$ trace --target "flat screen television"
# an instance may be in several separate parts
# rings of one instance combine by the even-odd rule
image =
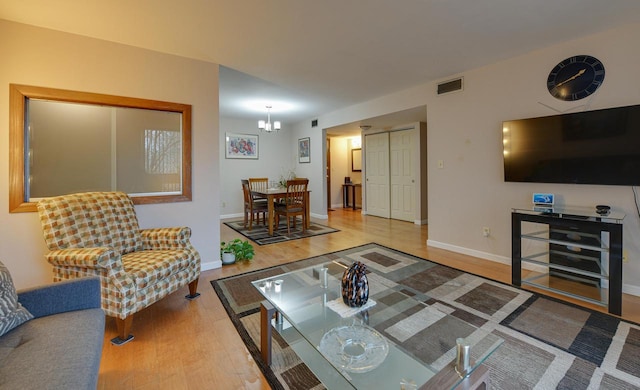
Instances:
[[[640,186],[640,105],[613,108],[526,119],[503,121],[504,169],[504,180],[510,182],[561,183]]]

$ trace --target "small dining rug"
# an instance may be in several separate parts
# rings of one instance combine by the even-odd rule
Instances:
[[[376,244],[367,244],[362,246],[222,279],[210,281],[245,344],[272,387],[276,389],[324,389],[323,385],[277,333],[273,332],[272,366],[265,365],[260,356],[260,321],[259,304],[263,296],[251,285],[252,281],[319,264],[334,261],[348,265],[357,260],[365,263],[370,274],[369,280],[392,286],[405,294],[428,297],[424,303],[493,333],[506,341],[485,362],[490,371],[490,385],[494,389],[640,389],[640,326],[615,317],[467,273]],[[429,364],[428,339],[436,324],[419,324],[411,323],[412,333],[400,346]],[[412,313],[400,313],[398,320],[376,329],[389,337],[386,326],[395,327],[405,319],[409,319]],[[385,300],[371,297],[379,302]]]
[[[289,234],[287,230],[286,224],[282,223],[274,232],[273,236],[268,235],[268,228],[262,224],[253,224],[251,231],[244,227],[244,221],[236,221],[224,222],[224,224],[251,240],[255,242],[259,245],[265,245],[288,241],[331,233],[340,231],[317,223],[311,222],[310,227],[303,232],[299,221],[294,229],[292,225]]]

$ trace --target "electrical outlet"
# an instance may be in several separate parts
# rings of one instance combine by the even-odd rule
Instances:
[[[482,233],[484,237],[489,237],[491,233],[490,228],[488,227],[483,227],[482,229]]]

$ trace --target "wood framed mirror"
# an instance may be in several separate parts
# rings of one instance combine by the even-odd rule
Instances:
[[[356,149],[352,149],[351,151],[352,165],[352,171],[355,172],[360,172],[362,169],[362,150],[363,149],[360,148]]]
[[[136,204],[179,202],[191,200],[191,105],[58,89],[10,84],[9,170],[9,212],[35,212],[38,199],[70,193],[90,191],[122,191],[128,193]]]

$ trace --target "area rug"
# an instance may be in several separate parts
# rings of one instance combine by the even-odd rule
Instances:
[[[232,221],[230,222],[224,222],[224,224],[251,240],[255,242],[259,245],[265,245],[321,235],[340,231],[326,226],[312,222],[310,223],[310,227],[303,232],[301,228],[301,223],[298,223],[295,229],[292,225],[289,234],[286,226],[282,222],[272,237],[268,233],[268,228],[262,224],[254,224],[251,231],[244,227],[244,221]]]
[[[256,362],[274,389],[324,389],[323,385],[313,374],[278,334],[274,332],[271,366],[266,366],[259,355],[260,323],[259,303],[263,298],[252,285],[252,281],[319,264],[334,261],[348,265],[356,261],[365,262],[370,273],[370,280],[391,285],[398,291],[421,298],[423,303],[460,318],[473,325],[490,331],[506,341],[484,362],[490,368],[490,385],[494,389],[640,389],[640,326],[614,317],[467,273],[376,244],[365,245],[227,278],[211,281],[229,316]],[[416,356],[425,348],[427,333],[418,328],[400,346]],[[397,324],[389,322],[375,329],[389,337],[388,329]],[[408,312],[400,321],[411,316]],[[425,355],[424,362],[432,364]]]

